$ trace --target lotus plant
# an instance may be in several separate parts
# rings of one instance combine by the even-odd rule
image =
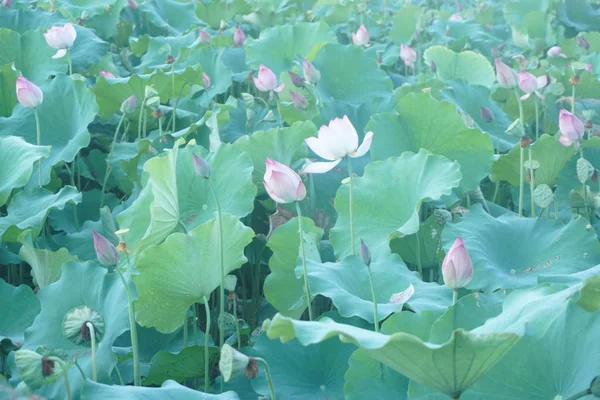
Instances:
[[[585,127],[582,121],[576,116],[570,112],[562,108],[559,113],[559,128],[561,135],[559,138],[559,142],[566,147],[570,147],[573,143],[577,151],[584,137]]]
[[[278,85],[277,77],[273,71],[264,65],[262,63],[259,67],[258,77],[253,77],[254,84],[258,90],[264,92],[268,92],[270,101],[273,97],[274,92],[280,93],[284,88],[285,86],[284,82]]]
[[[361,24],[359,28],[356,32],[357,33],[352,33],[352,40],[355,45],[360,46],[366,46],[369,44],[370,38],[369,33],[367,29],[364,24]]]
[[[496,77],[498,82],[500,86],[504,88],[511,89],[516,87],[518,83],[518,79],[516,74],[514,70],[509,66],[504,63],[501,60],[497,59],[495,61],[496,73]]]
[[[200,27],[198,32],[199,34],[198,38],[200,43],[209,43],[211,39],[211,35],[205,30],[201,28]]]
[[[246,37],[242,29],[241,28],[237,28],[234,33],[233,36],[233,42],[235,46],[235,47],[239,47],[243,46],[246,39]]]
[[[547,54],[548,57],[556,57],[567,58],[567,56],[563,53],[562,52],[562,48],[559,46],[554,46],[549,49],[548,49],[546,54]]]
[[[473,275],[473,265],[469,254],[466,248],[462,237],[457,237],[445,257],[442,264],[442,274],[444,282],[448,288],[453,289],[454,293],[453,304],[455,304],[457,299],[457,293],[458,289],[465,287],[471,282]]]
[[[52,58],[56,59],[61,58],[68,54],[68,50],[72,47],[77,37],[77,33],[74,27],[71,23],[67,23],[62,26],[53,26],[44,33],[44,38],[49,46],[57,50],[56,54]],[[68,57],[69,69],[69,74],[72,74],[72,64],[70,56]]]

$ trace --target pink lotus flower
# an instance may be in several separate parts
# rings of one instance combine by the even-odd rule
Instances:
[[[442,273],[445,285],[452,289],[458,289],[466,286],[471,282],[473,275],[473,268],[472,261],[461,237],[458,237],[450,248],[445,257],[442,264]]]
[[[336,118],[330,121],[329,126],[323,125],[319,130],[318,137],[312,137],[305,139],[306,144],[319,156],[330,162],[317,162],[309,164],[302,169],[300,173],[324,173],[329,171],[339,164],[344,157],[348,156],[353,158],[357,158],[362,156],[368,152],[372,143],[373,133],[369,132],[366,134],[360,147],[358,145],[359,138],[357,132],[346,115],[342,119]]]
[[[22,76],[19,76],[16,81],[16,93],[18,101],[26,108],[33,108],[37,107],[42,104],[43,100],[43,93],[40,88]]]
[[[211,79],[209,75],[205,73],[203,73],[203,84],[205,89],[210,87],[211,85]]]
[[[517,78],[516,74],[513,69],[498,59],[495,60],[497,82],[501,87],[510,89],[511,88],[515,88],[517,85]]]
[[[114,79],[116,77],[109,71],[100,71],[99,74],[99,76],[103,76],[102,77]]]
[[[571,146],[574,142],[576,150],[581,142],[582,141],[585,129],[584,125],[580,119],[565,109],[561,109],[559,115],[559,128],[561,135],[559,138],[559,142],[563,145],[567,147]]]
[[[408,66],[412,68],[414,68],[414,63],[417,59],[417,55],[416,51],[412,48],[403,44],[401,44],[400,51],[400,57],[404,63]]]
[[[74,27],[71,23],[67,23],[61,27],[57,26],[52,26],[48,31],[44,33],[45,40],[49,46],[59,51],[51,58],[55,59],[65,57],[68,48],[72,47],[77,35],[76,31]]]
[[[113,266],[117,265],[120,257],[118,252],[115,246],[105,237],[94,230],[92,230],[93,241],[96,255],[100,263],[104,266]]]
[[[303,200],[306,195],[306,189],[299,175],[289,167],[267,157],[266,162],[266,171],[264,177],[264,185],[267,192],[274,201],[281,204],[285,204]]]
[[[258,77],[253,77],[254,84],[258,90],[265,92],[270,92],[270,99],[273,95],[273,91],[277,92],[281,92],[285,86],[283,83],[278,86],[277,78],[273,71],[266,67],[265,65],[261,64],[259,68]]]
[[[130,96],[130,97],[123,101],[120,108],[121,112],[128,114],[131,114],[135,112],[137,104],[137,100],[135,95]]]
[[[494,115],[492,111],[488,108],[484,106],[481,106],[480,109],[480,115],[484,122],[489,123],[493,121],[494,119]]]
[[[210,42],[211,38],[211,36],[208,32],[201,28],[199,30],[199,39],[200,43],[206,43]]]
[[[526,93],[525,95],[521,96],[521,100],[525,100],[529,98],[532,93],[535,93],[540,99],[544,99],[544,96],[538,91],[547,85],[548,79],[547,75],[542,75],[538,77],[526,71],[520,71],[518,75],[519,81],[519,86],[522,91]]]
[[[360,46],[365,46],[369,44],[370,39],[369,34],[365,26],[361,25],[357,31],[357,32],[352,34],[352,40],[355,45]]]
[[[451,21],[459,22],[464,20],[463,19],[459,13],[455,13],[448,19]]]
[[[310,83],[315,84],[319,81],[321,77],[321,73],[320,72],[308,59],[304,58],[303,61],[303,70],[304,78]]]
[[[547,56],[550,57],[556,57],[567,58],[567,56],[566,55],[562,53],[562,50],[560,46],[552,46],[547,52]]]
[[[233,40],[234,44],[236,47],[240,47],[244,44],[246,37],[242,29],[238,28],[237,28],[235,32],[234,31]]]
[[[590,63],[588,63],[587,65],[586,63],[585,70],[588,72],[593,73],[593,65]]]
[[[292,90],[290,90],[290,96],[292,100],[292,102],[294,106],[297,110],[302,110],[306,109],[308,105],[308,101],[305,96],[299,93]]]

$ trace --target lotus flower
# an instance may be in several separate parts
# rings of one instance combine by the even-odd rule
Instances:
[[[300,201],[306,196],[306,189],[299,175],[289,167],[267,157],[266,162],[266,171],[264,175],[264,185],[267,192],[272,199],[277,203],[284,204]]]
[[[74,27],[71,23],[67,23],[61,27],[57,26],[52,26],[48,31],[44,33],[45,40],[49,46],[59,51],[51,58],[55,59],[65,57],[68,48],[72,47],[77,35],[76,31]]]
[[[211,79],[209,75],[205,73],[203,73],[203,82],[204,88],[209,88],[211,85]]]
[[[272,97],[273,91],[277,92],[281,92],[284,88],[285,85],[283,83],[278,86],[277,78],[273,71],[261,64],[259,68],[258,77],[259,78],[253,77],[254,83],[257,89],[264,92],[270,92],[270,98]]]
[[[566,55],[562,53],[562,50],[560,46],[552,46],[547,52],[547,56],[550,57],[556,57],[567,58],[567,56]]]
[[[370,266],[371,262],[371,256],[370,251],[368,247],[362,238],[360,242],[359,256],[360,260],[367,266]]]
[[[234,44],[236,47],[240,47],[244,44],[246,37],[242,29],[238,28],[237,28],[235,32],[234,31],[233,40]]]
[[[586,63],[585,70],[588,72],[592,73],[593,71],[593,65],[590,63],[588,63],[587,65]]]
[[[521,96],[521,100],[525,100],[530,97],[531,93],[535,93],[540,99],[544,99],[544,96],[537,90],[541,89],[547,85],[548,79],[546,75],[542,75],[538,77],[526,71],[520,71],[518,75],[519,82],[519,86],[522,91],[526,93],[525,95]]]
[[[320,80],[321,76],[320,72],[310,61],[305,58],[303,60],[303,70],[304,78],[310,83],[315,84]]]
[[[308,101],[305,96],[297,92],[290,90],[290,95],[292,102],[294,106],[297,110],[302,110],[306,109],[308,105]]]
[[[357,31],[357,32],[352,34],[352,40],[355,45],[360,46],[365,46],[369,44],[369,40],[370,40],[369,34],[365,26],[361,24],[361,25]]]
[[[574,142],[577,149],[583,137],[585,129],[584,125],[580,119],[565,109],[561,109],[559,115],[559,129],[561,133],[559,140],[561,144],[567,147],[571,146]]]
[[[355,158],[361,157],[369,151],[372,141],[373,133],[369,132],[365,135],[364,139],[359,148],[358,144],[359,138],[355,129],[346,115],[342,119],[338,118],[331,120],[328,126],[324,125],[319,128],[318,137],[312,137],[305,139],[306,144],[319,156],[330,162],[317,162],[309,164],[302,169],[301,173],[324,173],[329,171],[339,164],[343,158],[347,156]]]
[[[442,266],[442,273],[445,285],[452,289],[458,289],[466,286],[472,280],[473,274],[473,268],[472,261],[461,237],[458,237],[450,248],[443,261]]]
[[[102,77],[114,79],[116,77],[109,71],[100,71],[99,74],[99,76],[103,76]]]
[[[11,1],[9,0],[3,0],[3,7],[7,8],[11,6],[10,5]]]
[[[517,77],[513,69],[498,59],[495,60],[496,71],[496,75],[498,82],[501,87],[510,89],[511,88],[515,88],[517,85]]]
[[[128,98],[122,102],[120,109],[122,113],[130,114],[134,113],[137,105],[137,100],[135,95],[133,95]]]
[[[210,177],[211,169],[210,165],[208,163],[204,158],[200,157],[195,154],[193,154],[193,164],[194,170],[197,176],[207,179]]]
[[[484,106],[481,106],[480,111],[480,115],[484,122],[489,123],[493,121],[494,120],[494,116],[492,111],[488,108]]]
[[[118,264],[119,258],[119,254],[115,246],[107,239],[102,235],[98,233],[94,230],[92,230],[93,241],[96,255],[100,263],[105,266],[114,266]]]
[[[208,32],[201,28],[199,30],[199,39],[200,43],[206,43],[210,42],[211,38],[211,36]]]
[[[401,44],[400,53],[400,57],[404,63],[408,66],[412,68],[414,68],[414,63],[417,59],[417,55],[416,51],[412,48],[403,44]]]
[[[451,21],[459,22],[464,20],[463,19],[459,13],[455,13],[448,19]]]
[[[16,85],[16,93],[18,101],[26,108],[33,108],[37,107],[42,104],[43,100],[43,93],[40,88],[22,76],[17,78]]]

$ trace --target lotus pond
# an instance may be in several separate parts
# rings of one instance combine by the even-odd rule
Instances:
[[[600,2],[593,0],[390,0],[2,0],[0,12],[0,399],[276,400],[475,399],[571,400],[600,397],[600,46]]]

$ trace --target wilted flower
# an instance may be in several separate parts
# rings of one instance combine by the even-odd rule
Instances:
[[[336,118],[330,121],[329,125],[323,125],[319,130],[318,137],[312,137],[305,139],[306,144],[320,157],[331,161],[329,162],[317,162],[309,164],[302,169],[301,173],[321,173],[328,172],[341,162],[342,159],[347,156],[355,158],[361,157],[369,151],[374,133],[370,132],[366,134],[360,147],[358,145],[359,138],[357,132],[346,115],[342,118]]]
[[[417,59],[417,55],[416,51],[412,48],[403,44],[401,44],[400,51],[400,57],[404,63],[408,66],[412,68],[414,68],[414,63]]]
[[[66,339],[71,340],[74,344],[78,345],[82,344],[87,345],[91,343],[91,330],[86,324],[91,323],[93,327],[95,340],[100,341],[104,335],[105,329],[105,325],[104,318],[96,311],[86,306],[80,306],[72,309],[63,317],[62,330],[63,335]]]
[[[273,91],[277,92],[281,92],[284,88],[285,85],[283,83],[278,86],[277,78],[273,71],[266,67],[265,65],[261,64],[259,68],[258,77],[253,77],[254,84],[258,90],[265,92],[270,92],[270,98],[273,94]]]
[[[588,41],[582,36],[577,36],[576,39],[577,44],[581,47],[587,50],[590,48],[590,45]]]
[[[206,43],[210,42],[211,38],[211,36],[208,32],[201,28],[199,28],[199,39],[200,43]]]
[[[488,108],[484,106],[481,106],[480,109],[480,115],[484,122],[489,123],[493,121],[494,120],[494,116],[492,111]]]
[[[443,261],[442,266],[442,273],[445,285],[452,289],[458,289],[466,286],[472,280],[473,274],[473,268],[472,261],[461,237],[458,237],[450,248]]]
[[[569,83],[574,86],[576,86],[580,85],[581,81],[580,77],[578,73],[574,74],[569,78]]]
[[[210,177],[211,169],[210,165],[208,163],[204,158],[200,157],[194,153],[193,156],[193,164],[194,170],[197,176],[201,177],[206,179]]]
[[[258,375],[258,366],[256,361],[253,357],[249,357],[233,348],[228,344],[224,344],[221,350],[219,364],[219,369],[224,381],[227,382],[233,378],[242,374],[246,375],[248,378],[253,379]]]
[[[532,139],[529,136],[525,135],[521,137],[520,141],[520,145],[522,148],[526,148],[532,143]]]
[[[234,33],[233,38],[234,45],[237,47],[239,47],[243,46],[244,43],[246,38],[244,33],[242,29],[239,28],[238,27]]]
[[[115,76],[109,71],[100,71],[98,75],[106,78],[115,78]]]
[[[67,49],[71,47],[76,39],[77,35],[76,31],[74,27],[71,23],[67,23],[61,27],[57,26],[52,26],[48,31],[44,33],[45,40],[49,46],[59,51],[52,57],[54,59],[63,57],[67,54]]]
[[[304,77],[308,82],[313,84],[317,83],[320,79],[321,78],[321,74],[320,72],[308,59],[304,58],[303,61],[303,71]]]
[[[292,102],[295,108],[299,110],[303,110],[307,108],[308,104],[308,101],[305,96],[297,92],[290,90],[290,96],[292,100]]]
[[[98,259],[100,263],[104,266],[114,266],[118,264],[119,258],[119,254],[115,246],[107,239],[102,235],[98,233],[94,230],[92,230],[93,239],[95,251]]]
[[[559,129],[561,133],[559,140],[561,144],[568,147],[575,142],[576,149],[583,138],[585,129],[584,125],[580,119],[565,109],[561,109],[559,115]]]
[[[301,179],[297,173],[289,167],[267,157],[266,162],[266,170],[264,176],[264,185],[267,192],[272,199],[278,203],[283,204],[291,203],[297,201],[301,201],[306,195],[306,189]]]
[[[123,101],[120,108],[121,112],[125,113],[130,114],[134,113],[137,105],[136,95],[133,95]]]
[[[211,85],[211,81],[210,77],[207,73],[203,73],[203,82],[204,88],[209,88]]]
[[[360,46],[365,46],[369,44],[369,40],[370,40],[369,34],[365,26],[361,24],[361,25],[357,31],[357,32],[352,34],[352,40],[355,45]]]
[[[16,83],[16,93],[18,101],[26,108],[33,108],[37,107],[42,104],[43,100],[43,93],[40,88],[22,76],[18,76]]]
[[[517,85],[517,78],[516,74],[513,69],[498,59],[496,59],[495,62],[496,70],[496,74],[497,80],[500,86],[504,88],[515,88]]]
[[[463,19],[459,13],[453,13],[449,19],[451,21],[459,22],[464,20]]]
[[[361,239],[359,252],[359,256],[361,260],[366,266],[370,266],[371,262],[371,256],[370,251],[365,242]]]
[[[303,87],[304,85],[304,80],[296,73],[292,71],[288,71],[288,73],[292,82],[294,86],[299,87]]]

